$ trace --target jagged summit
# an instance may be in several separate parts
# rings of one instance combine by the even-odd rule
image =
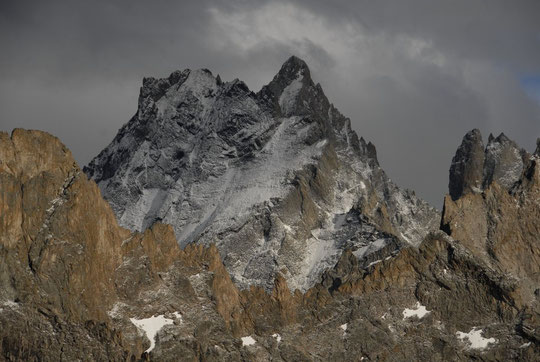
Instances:
[[[467,187],[457,198],[445,196],[443,214],[441,220],[441,228],[454,238],[470,249],[475,256],[489,264],[492,268],[519,280],[523,300],[538,300],[540,277],[540,235],[538,228],[538,215],[540,215],[540,175],[537,165],[539,161],[502,133],[498,137],[489,136],[487,145],[483,150],[479,130],[474,130],[469,133],[456,153],[452,166],[458,162],[464,169],[472,171],[467,174],[476,176],[459,178],[454,166],[450,172],[450,180],[457,180],[468,186],[474,183],[475,187]],[[474,157],[461,157],[463,149],[467,149],[472,135],[476,139]]]
[[[530,155],[523,149],[518,146],[515,142],[511,140],[502,132],[498,137],[489,140],[486,149],[486,154],[483,172],[484,181],[483,182],[483,187],[486,188],[494,181],[498,182],[501,186],[509,190],[519,179],[526,162]]]
[[[530,155],[502,132],[497,138],[490,134],[488,138],[488,144],[484,147],[480,130],[474,129],[466,134],[452,161],[449,178],[449,192],[452,199],[456,200],[463,195],[472,192],[481,192],[495,181],[506,189],[510,189],[519,179],[525,164]]]
[[[480,189],[482,185],[482,171],[484,160],[484,146],[480,130],[474,129],[465,134],[461,144],[457,150],[455,156],[453,157],[450,169],[449,192],[453,200],[455,200],[465,193],[470,192],[476,189]]]
[[[308,84],[311,79],[310,69],[305,61],[293,55],[288,59],[284,62],[279,71],[275,76],[273,80],[280,80],[285,83],[289,83],[300,76],[302,76]]]
[[[305,289],[318,279],[322,270],[333,265],[344,248],[352,248],[363,263],[398,249],[405,243],[418,244],[428,230],[438,225],[439,214],[411,192],[400,189],[390,181],[378,164],[374,145],[357,136],[347,119],[328,101],[320,85],[315,85],[305,62],[294,56],[286,61],[273,79],[256,94],[240,81],[223,82],[206,70],[180,70],[163,79],[144,78],[136,115],[122,127],[110,145],[83,170],[97,182],[104,196],[110,203],[122,226],[135,230],[144,230],[159,220],[173,225],[180,247],[195,242],[205,244],[216,242],[228,269],[241,286],[256,284],[269,287],[278,271],[282,273],[291,287]]]
[[[270,83],[262,88],[259,95],[262,99],[270,103],[273,113],[279,116],[289,116],[293,114],[302,115],[306,115],[310,114],[314,116],[323,111],[327,110],[330,105],[319,83],[315,85],[311,77],[310,71],[306,63],[296,56],[291,56],[282,66],[278,73],[274,77]]]

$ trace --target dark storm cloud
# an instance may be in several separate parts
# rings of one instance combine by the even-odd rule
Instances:
[[[536,1],[374,1],[360,0],[272,2],[240,1],[219,2],[215,1],[7,1],[0,4],[0,129],[7,130],[17,127],[44,129],[60,137],[72,150],[78,161],[83,164],[100,151],[136,110],[136,101],[141,80],[145,76],[165,76],[175,69],[207,67],[225,79],[241,78],[255,91],[269,81],[285,59],[292,53],[302,57],[309,63],[315,81],[320,81],[330,99],[352,122],[358,133],[376,144],[382,166],[399,184],[412,188],[438,207],[446,190],[449,162],[464,133],[475,126],[485,134],[504,132],[530,151],[540,133],[540,115],[538,103],[525,80],[540,76],[540,29],[537,19],[540,3]]]

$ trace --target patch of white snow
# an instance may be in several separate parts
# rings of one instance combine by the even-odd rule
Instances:
[[[380,259],[378,260],[376,260],[367,265],[367,267],[370,267],[379,263],[383,260]]]
[[[460,332],[460,331],[456,332],[458,338],[463,341],[466,339],[468,340],[469,348],[474,349],[484,349],[491,343],[496,343],[496,338],[483,338],[482,335],[483,330],[474,327],[469,333]]]
[[[297,78],[292,81],[283,91],[279,99],[279,104],[281,109],[284,114],[288,114],[292,109],[296,101],[297,96],[302,87],[303,76],[300,70],[297,74]]]
[[[18,303],[17,303],[13,301],[8,300],[2,303],[2,305],[6,307],[12,308],[15,309],[13,308],[17,308],[19,307]]]
[[[426,307],[417,302],[415,309],[408,309],[406,308],[403,312],[403,319],[409,318],[415,316],[419,318],[420,319],[431,312],[426,309]]]
[[[245,336],[247,337],[241,337],[242,343],[243,346],[247,346],[254,345],[256,342],[254,338],[250,336]]]
[[[155,346],[155,337],[162,328],[167,325],[173,324],[174,320],[172,319],[165,318],[164,315],[158,315],[157,317],[151,316],[153,317],[142,319],[130,318],[130,321],[138,328],[144,332],[151,343],[149,348],[144,352],[150,352]],[[181,315],[174,313],[176,317],[181,317]]]

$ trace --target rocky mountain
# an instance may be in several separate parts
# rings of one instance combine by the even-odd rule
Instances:
[[[398,188],[386,175],[377,162],[375,146],[356,135],[347,119],[328,101],[320,85],[314,83],[306,63],[294,56],[285,62],[273,80],[256,94],[238,79],[226,83],[206,69],[177,71],[164,79],[145,78],[140,93],[137,113],[120,130],[114,139],[83,171],[97,183],[123,227],[142,232],[158,221],[172,225],[181,248],[193,242],[205,245],[216,244],[234,281],[243,288],[254,284],[270,290],[278,272],[283,275],[292,289],[306,290],[320,280],[321,273],[336,263],[343,250],[352,249],[363,265],[396,252],[405,245],[419,245],[428,232],[439,228],[440,214],[410,191]]]
[[[448,234],[457,239],[479,258],[495,269],[519,281],[522,297],[527,302],[532,302],[540,296],[540,201],[539,174],[540,138],[536,152],[532,155],[520,148],[503,134],[495,138],[490,134],[486,148],[484,148],[479,130],[473,130],[466,135],[452,162],[449,190],[463,189],[462,194],[446,195],[441,226]]]
[[[336,264],[323,272],[319,282],[304,292],[291,292],[285,278],[278,274],[269,293],[263,287],[237,288],[221,260],[217,247],[191,243],[180,249],[172,227],[156,222],[142,233],[120,227],[109,204],[102,199],[98,186],[79,169],[68,150],[54,137],[39,131],[16,130],[10,135],[0,132],[0,327],[0,360],[15,361],[103,360],[210,361],[355,361],[362,360],[409,361],[413,360],[446,361],[536,361],[540,356],[540,293],[538,289],[538,228],[540,217],[540,148],[523,160],[524,167],[515,183],[508,188],[500,185],[496,176],[480,190],[471,190],[454,199],[447,195],[442,220],[443,231],[430,232],[418,245],[406,244],[392,254],[366,265],[353,247],[341,253]],[[496,158],[493,169],[507,169],[505,157]]]
[[[526,151],[520,148],[512,141],[502,133],[496,139],[490,133],[487,145],[485,147],[479,130],[475,129],[466,134],[452,161],[450,172],[450,179],[449,188],[451,196],[454,201],[466,193],[480,193],[494,182],[508,190],[519,180],[523,170],[530,157]]]

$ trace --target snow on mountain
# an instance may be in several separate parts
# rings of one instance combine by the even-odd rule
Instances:
[[[256,284],[269,288],[276,273],[283,273],[291,288],[306,289],[316,281],[325,268],[333,266],[344,248],[352,248],[365,265],[400,248],[403,243],[418,244],[430,229],[437,229],[439,221],[439,213],[408,190],[402,190],[390,181],[378,164],[375,147],[356,135],[347,119],[328,101],[319,84],[314,84],[306,63],[292,56],[267,86],[254,94],[242,81],[223,82],[206,70],[178,70],[165,79],[144,78],[137,113],[119,132],[112,142],[85,169],[86,174],[95,180],[123,226],[136,230],[144,230],[157,221],[172,224],[181,247],[189,243],[216,243],[233,278],[242,286]]]

